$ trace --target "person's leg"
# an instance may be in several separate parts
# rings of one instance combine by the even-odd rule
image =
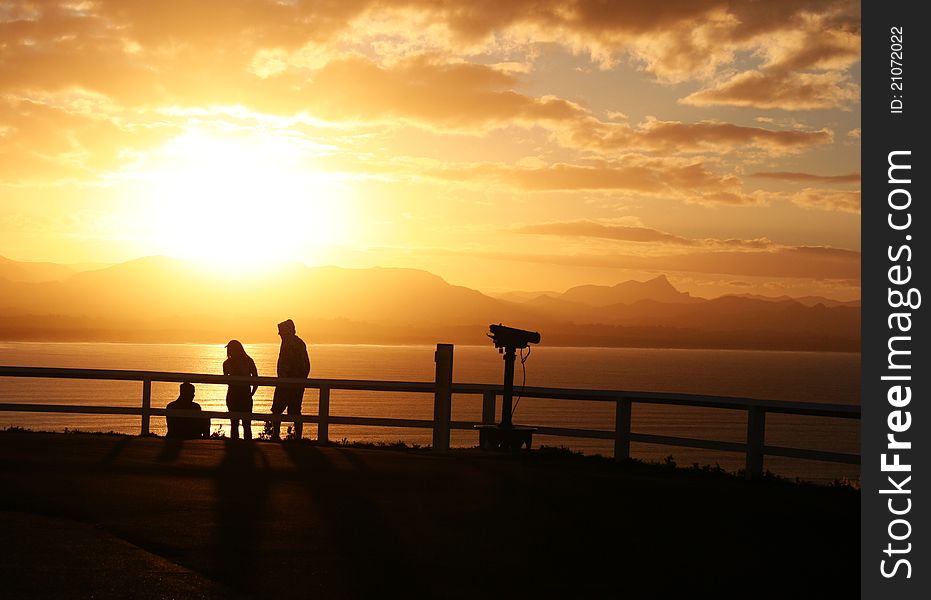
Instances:
[[[279,386],[275,388],[271,410],[274,415],[279,415],[283,413],[287,405],[285,390]],[[273,417],[272,420],[272,440],[280,440],[280,436],[281,420]]]
[[[239,419],[231,419],[231,439],[239,439]]]
[[[243,419],[243,436],[245,440],[251,440],[252,438],[251,419]],[[242,411],[251,413],[253,411],[253,407],[252,398],[250,397],[244,400]]]
[[[301,408],[304,389],[302,388],[298,388],[293,391],[293,396],[290,400],[288,406],[288,416],[297,417],[301,415]],[[294,435],[295,439],[299,440],[303,438],[303,423],[297,420],[294,424]]]

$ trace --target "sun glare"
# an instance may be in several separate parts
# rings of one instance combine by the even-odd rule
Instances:
[[[280,135],[217,135],[193,131],[168,142],[146,169],[148,205],[147,226],[156,253],[195,260],[228,274],[235,274],[273,267],[291,261],[312,262],[324,246],[348,243],[351,233],[351,193],[347,183],[329,174],[314,169],[313,158],[316,149],[304,146],[301,141]]]

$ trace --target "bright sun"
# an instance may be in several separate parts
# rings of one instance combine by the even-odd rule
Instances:
[[[255,271],[291,261],[312,261],[325,246],[349,243],[351,235],[351,191],[347,183],[314,168],[313,158],[320,149],[306,146],[306,142],[284,135],[219,135],[195,131],[183,135],[167,143],[146,165],[148,237],[158,253],[200,261],[229,274]]]

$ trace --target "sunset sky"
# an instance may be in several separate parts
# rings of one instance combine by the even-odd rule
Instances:
[[[22,261],[113,263],[156,253],[194,259],[244,274],[295,260],[311,265],[415,267],[480,290],[560,290],[583,283],[609,284],[666,273],[677,288],[705,297],[726,293],[817,294],[845,300],[859,297],[860,2],[691,0],[614,2],[545,0],[395,1],[132,0],[68,2],[0,0],[0,256]]]

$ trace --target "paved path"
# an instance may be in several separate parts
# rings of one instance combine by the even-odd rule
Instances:
[[[683,591],[717,593],[718,597],[855,597],[859,588],[859,495],[848,490],[741,481],[736,479],[527,455],[516,457],[467,451],[444,457],[421,452],[256,442],[189,441],[178,444],[164,439],[70,434],[2,433],[0,437],[0,583],[1,597],[196,598],[230,597],[369,598],[404,596],[411,598],[598,597],[653,598]]]

